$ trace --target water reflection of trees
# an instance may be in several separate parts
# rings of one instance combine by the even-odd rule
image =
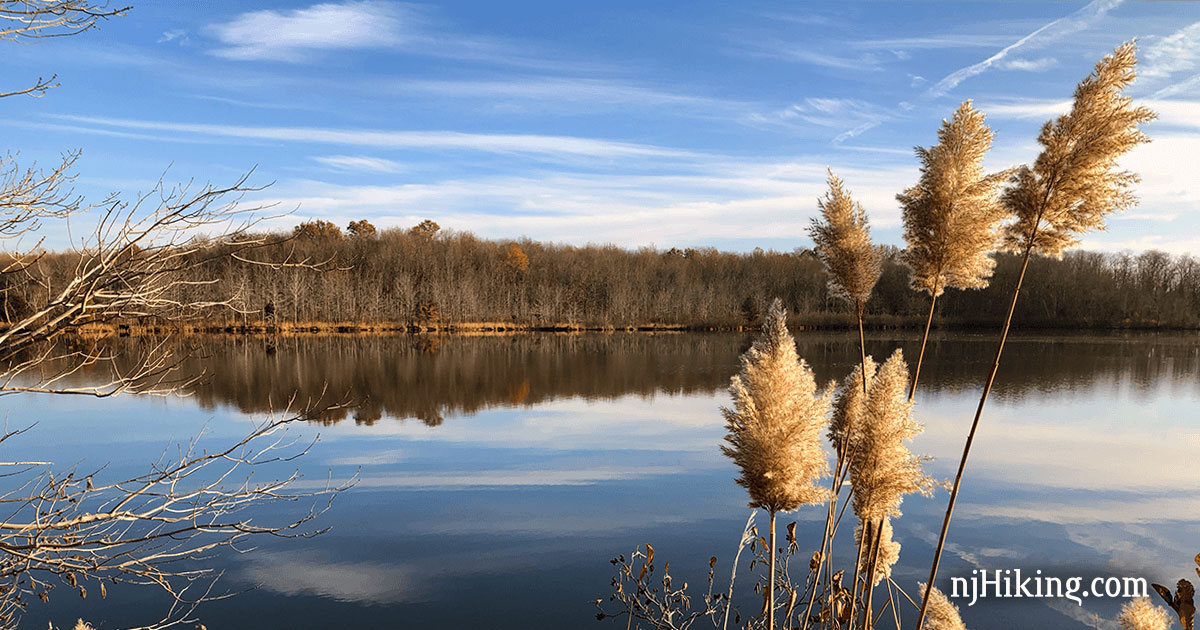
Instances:
[[[350,405],[313,419],[328,424],[348,419],[369,426],[386,416],[419,420],[434,427],[448,416],[470,414],[489,407],[535,405],[562,398],[609,399],[630,395],[711,394],[726,387],[749,338],[734,334],[632,335],[548,335],[493,337],[290,338],[271,341],[252,338],[209,340],[186,368],[210,373],[194,395],[204,406],[231,405],[245,412],[265,412],[296,394],[301,401],[322,396],[349,401]],[[1196,388],[1200,375],[1200,337],[1142,336],[1017,338],[1006,350],[996,391],[1000,397],[1021,398],[1032,392],[1085,392],[1094,387],[1124,387],[1136,393],[1163,386]],[[925,392],[953,392],[976,387],[990,363],[991,339],[958,335],[932,341],[922,381]],[[842,377],[855,363],[858,350],[852,335],[798,334],[798,349],[822,381]],[[915,338],[869,340],[867,350],[883,357],[899,344],[909,355],[917,350]]]
[[[203,407],[231,406],[248,413],[279,411],[294,395],[299,404],[319,398],[347,401],[347,405],[311,419],[323,423],[349,421],[370,426],[384,418],[415,419],[434,427],[450,416],[471,414],[486,408],[532,406],[563,398],[610,399],[631,395],[712,394],[724,389],[750,339],[745,334],[649,334],[527,335],[471,337],[458,336],[210,338],[197,342],[180,375],[206,374],[193,393]],[[1086,395],[1097,388],[1118,389],[1138,398],[1164,387],[1193,395],[1200,390],[1200,335],[1016,336],[1006,349],[994,394],[1014,400],[1033,394]],[[955,393],[976,388],[990,365],[994,340],[989,337],[956,334],[931,340],[920,386],[924,393]],[[857,339],[852,334],[797,333],[798,352],[811,364],[819,380],[841,379],[857,362]],[[899,345],[910,356],[918,350],[916,335],[868,338],[868,352],[882,358]],[[116,366],[96,366],[79,380],[105,379],[108,367],[119,367],[123,357],[137,357],[137,346],[150,341],[133,339],[115,343]]]
[[[488,407],[533,405],[560,398],[610,399],[631,394],[642,395],[708,393],[726,384],[737,357],[747,344],[741,335],[636,335],[536,335],[473,337],[305,338],[209,340],[203,347],[204,356],[193,360],[188,369],[206,369],[211,375],[194,393],[203,406],[230,404],[245,412],[263,412],[296,392],[300,400],[322,396],[349,401],[349,406],[313,419],[326,424],[347,419],[370,425],[386,416],[416,419],[435,427],[448,415],[470,414]]]

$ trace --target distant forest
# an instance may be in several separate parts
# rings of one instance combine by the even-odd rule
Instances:
[[[799,325],[846,326],[853,321],[844,304],[828,296],[826,274],[812,250],[724,252],[711,248],[629,250],[613,246],[549,244],[525,239],[513,241],[484,240],[468,233],[445,231],[429,220],[411,228],[377,230],[366,221],[352,222],[346,231],[324,220],[298,224],[291,234],[272,235],[270,243],[239,255],[261,261],[305,260],[322,264],[318,270],[302,267],[269,268],[222,255],[207,263],[196,281],[217,278],[219,282],[181,287],[178,298],[182,303],[225,300],[234,295],[228,322],[300,323],[311,322],[402,323],[425,326],[472,322],[493,322],[527,326],[570,325],[619,328],[652,324],[673,324],[694,327],[736,327],[756,324],[772,298],[781,298]],[[1061,260],[1038,258],[1031,263],[1014,320],[1017,327],[1200,328],[1200,259],[1150,250],[1139,254],[1072,251]],[[1003,320],[1020,262],[1015,256],[1000,253],[990,288],[965,291],[949,290],[938,302],[937,325],[986,326]],[[909,289],[909,271],[899,260],[899,248],[885,246],[883,273],[867,305],[868,326],[923,325],[929,296]],[[30,308],[46,298],[47,288],[30,283],[5,291],[4,311]],[[79,254],[48,254],[38,261],[49,286],[64,281]]]

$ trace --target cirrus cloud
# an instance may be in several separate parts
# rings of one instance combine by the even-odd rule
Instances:
[[[223,45],[210,53],[227,59],[248,60],[299,61],[315,51],[382,48],[392,46],[402,41],[408,28],[407,23],[418,18],[415,12],[405,5],[368,0],[340,4],[326,3],[289,11],[261,10],[243,13],[229,22],[212,26],[209,31]]]

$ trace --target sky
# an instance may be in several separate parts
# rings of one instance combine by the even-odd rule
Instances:
[[[1143,129],[1152,139],[1121,161],[1142,176],[1139,207],[1111,218],[1107,231],[1084,236],[1087,250],[1200,252],[1200,1],[723,3],[719,2],[489,2],[462,0],[425,4],[372,0],[318,3],[281,0],[166,2],[139,1],[128,14],[81,35],[26,44],[0,41],[0,91],[16,90],[53,73],[61,85],[43,96],[0,99],[0,132],[21,165],[54,163],[63,152],[80,149],[75,191],[94,201],[116,191],[129,200],[158,183],[226,186],[253,169],[250,183],[267,186],[242,202],[272,205],[263,226],[281,229],[315,217],[344,225],[362,217],[381,227],[408,227],[429,217],[444,227],[497,239],[528,238],[575,244],[789,250],[812,246],[806,232],[830,168],[867,209],[876,241],[903,246],[896,195],[918,178],[912,147],[932,145],[942,120],[967,98],[985,113],[997,137],[986,164],[996,170],[1031,161],[1037,154],[1036,133],[1044,121],[1068,110],[1074,86],[1120,43],[1137,38],[1140,77],[1127,93],[1160,115]],[[46,247],[60,249],[82,240],[95,213],[42,226]]]

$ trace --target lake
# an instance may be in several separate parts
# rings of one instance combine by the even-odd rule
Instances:
[[[181,369],[207,378],[190,397],[120,396],[108,399],[19,395],[2,400],[10,427],[37,426],[8,443],[21,457],[85,469],[109,464],[100,476],[136,475],[167,446],[205,430],[201,445],[229,444],[290,399],[350,402],[350,406],[290,427],[300,441],[320,438],[303,458],[270,471],[282,475],[299,467],[305,489],[356,477],[316,525],[331,530],[312,539],[256,540],[254,549],[220,553],[210,562],[225,572],[220,584],[226,591],[252,590],[202,606],[198,616],[210,628],[325,628],[346,625],[393,628],[624,628],[624,622],[596,622],[593,600],[609,595],[610,559],[648,541],[677,577],[702,590],[709,556],[717,556],[718,589],[727,584],[729,564],[749,512],[732,464],[720,454],[728,381],[750,341],[748,335],[687,333],[444,337],[207,339]],[[938,583],[980,569],[1018,569],[1084,577],[1135,576],[1170,585],[1193,572],[1200,518],[1200,338],[1193,334],[1055,335],[1011,337],[968,467]],[[927,469],[939,479],[951,479],[995,347],[991,335],[941,334],[932,340],[921,375],[915,417],[926,425],[911,449],[935,457]],[[1094,615],[1111,620],[1123,600],[990,600],[959,606],[970,629],[1098,627]],[[112,589],[107,600],[82,600],[62,587],[47,605],[32,603],[24,618],[29,627],[70,626],[78,615],[105,629],[154,621],[162,598],[145,590]],[[911,593],[927,571],[948,493],[940,489],[933,498],[908,497],[894,532],[903,549],[893,577]],[[858,363],[857,337],[845,333],[799,332],[798,349],[822,382],[842,378]],[[825,512],[812,508],[781,516],[781,524],[797,520],[800,543],[818,540]],[[918,337],[869,335],[867,352],[882,360],[897,346],[915,359]],[[286,503],[259,516],[279,523],[303,513],[308,504]],[[743,610],[754,611],[754,595],[741,594]],[[738,576],[743,590],[751,584],[745,565]]]

